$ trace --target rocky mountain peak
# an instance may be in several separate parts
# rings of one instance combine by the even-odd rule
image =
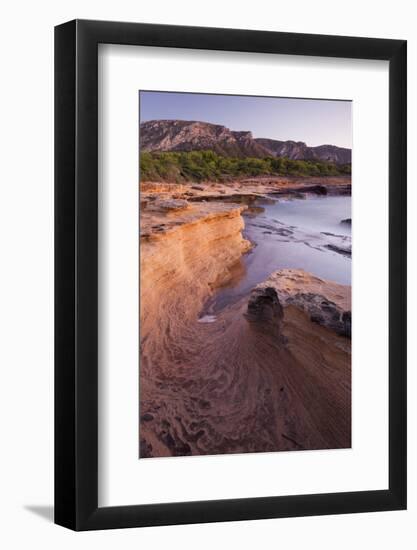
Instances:
[[[333,162],[337,164],[346,164],[351,162],[351,150],[327,144],[314,147],[307,146],[305,142],[288,140],[284,141],[265,138],[254,138],[251,131],[233,131],[225,126],[201,121],[173,120],[152,120],[141,123],[140,128],[140,143],[141,151],[177,151],[212,150],[219,155],[237,157],[252,157],[261,158],[269,156],[286,157],[295,160],[313,160]]]

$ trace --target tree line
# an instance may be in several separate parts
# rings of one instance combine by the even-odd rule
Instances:
[[[281,176],[328,176],[347,175],[351,174],[351,164],[338,165],[334,163],[314,160],[294,160],[283,157],[270,157],[258,158],[248,157],[242,158],[221,156],[212,151],[172,152],[144,152],[140,154],[140,181],[189,182],[213,181],[222,182],[247,177],[283,175]]]

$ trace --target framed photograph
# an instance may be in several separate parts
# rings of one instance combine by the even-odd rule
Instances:
[[[55,247],[56,269],[55,390],[55,523],[76,530],[86,530],[406,509],[406,41],[394,40],[76,20],[55,28]]]

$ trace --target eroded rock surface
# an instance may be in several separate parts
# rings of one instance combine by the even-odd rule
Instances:
[[[190,204],[186,200],[180,199],[175,199],[171,199],[161,200],[155,203],[155,207],[164,211],[171,212],[184,210],[190,208]]]
[[[284,308],[291,305],[305,312],[313,322],[332,330],[338,334],[351,338],[351,286],[342,285],[332,282],[323,280],[302,270],[286,269],[274,272],[267,280],[256,287],[251,295],[251,300],[263,293],[275,290],[277,299]]]
[[[233,271],[251,245],[242,235],[246,205],[204,200],[209,193],[225,191],[225,196],[236,194],[236,188],[205,186],[205,191],[187,188],[187,193],[202,195],[202,201],[192,201],[190,208],[166,209],[160,202],[173,199],[172,193],[151,191],[142,195],[140,246],[140,457],[192,455],[310,449],[350,448],[350,340],[330,323],[344,322],[343,315],[350,313],[350,293],[347,287],[327,282],[299,270],[286,270],[272,274],[265,283],[212,317],[201,315],[208,297],[232,278]]]
[[[252,292],[248,302],[247,313],[246,315],[248,319],[258,322],[267,322],[280,321],[283,315],[281,303],[280,304],[276,290],[272,287],[264,287],[262,288],[257,288]]]

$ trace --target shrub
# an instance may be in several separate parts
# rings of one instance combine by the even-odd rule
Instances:
[[[315,160],[294,160],[282,157],[276,157],[254,158],[250,157],[242,158],[221,156],[210,150],[206,151],[174,152],[144,152],[140,154],[140,175],[141,181],[166,181],[179,183],[186,181],[200,182],[205,180],[222,182],[235,178],[273,175],[320,176],[346,175],[351,173],[351,164],[338,165],[327,162],[319,162]]]

